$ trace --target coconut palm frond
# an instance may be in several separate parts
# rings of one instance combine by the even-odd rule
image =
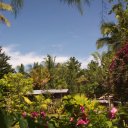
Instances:
[[[60,0],[63,1],[69,4],[78,4],[83,3],[90,4],[90,0]]]
[[[93,58],[94,56],[94,61],[95,59],[98,64],[100,60],[101,62],[101,56],[99,52],[95,52],[93,53],[92,54]]]
[[[5,4],[7,3],[0,2],[0,10],[12,11],[12,6],[9,4]]]
[[[122,46],[123,45],[119,42],[117,42],[115,43],[110,45],[109,48],[111,48],[111,50],[118,51]]]
[[[90,5],[90,0],[61,0],[59,1],[63,1],[63,2],[68,4],[69,5],[73,5],[77,6],[77,7],[81,14],[83,13],[83,10],[82,5],[87,4],[85,5]]]
[[[13,8],[13,10],[15,14],[16,16],[19,11],[23,6],[24,0],[11,0],[11,4]]]
[[[9,20],[2,15],[0,13],[0,22],[1,22],[7,25],[8,26],[10,26],[10,24]]]
[[[109,37],[102,37],[104,38],[99,38],[96,43],[97,49],[99,49],[103,47],[105,45],[111,44],[112,42],[111,38]]]
[[[3,0],[0,0],[0,10],[3,10],[12,12],[13,11],[15,15],[15,17],[20,8],[22,8],[23,4],[23,0],[11,0],[7,3],[3,2]],[[3,16],[5,15],[0,14],[0,22],[1,22],[7,25],[8,26],[10,26],[10,23],[8,19]]]
[[[70,5],[71,4],[80,4],[80,1],[82,0],[60,0],[63,1],[68,4]]]
[[[115,27],[115,23],[110,22],[108,23],[104,23],[102,24],[100,30],[101,28],[101,32],[103,35],[107,35],[111,34],[111,33]]]

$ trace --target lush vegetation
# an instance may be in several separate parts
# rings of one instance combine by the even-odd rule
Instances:
[[[128,91],[128,6],[127,8],[128,2],[127,0],[123,0],[116,3],[112,4],[112,8],[108,14],[114,14],[116,19],[116,23],[103,22],[101,25],[101,33],[104,35],[96,41],[97,48],[102,48],[105,44],[108,48],[105,52],[101,53],[96,52],[92,53],[93,59],[88,65],[86,69],[81,69],[81,63],[74,57],[70,57],[68,61],[64,63],[56,63],[56,58],[48,54],[43,63],[36,62],[28,68],[22,64],[17,67],[17,69],[13,69],[11,65],[7,62],[11,58],[2,51],[2,47],[0,47],[0,127],[4,128],[66,128],[128,128],[128,97],[127,99]],[[33,90],[46,90],[48,89],[69,89],[69,95],[65,96],[61,99],[55,99],[51,97],[51,94],[43,95],[30,95]],[[1,0],[0,5],[1,10],[13,11],[17,12],[23,5],[22,0],[13,0],[6,4]],[[99,103],[97,99],[102,96],[107,94],[108,95],[113,95],[113,100],[118,101],[118,105],[116,107],[112,106],[104,106]],[[67,3],[73,5],[73,4],[77,5],[81,12],[81,0],[63,0]],[[10,25],[9,21],[2,15],[0,15],[0,20],[8,25]],[[109,0],[110,4],[114,0]],[[88,3],[89,1],[85,1]]]

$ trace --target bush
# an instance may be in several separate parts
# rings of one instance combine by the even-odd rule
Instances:
[[[116,108],[112,108],[111,111],[106,111],[108,110],[104,107],[100,106],[96,100],[89,100],[83,95],[77,95],[73,96],[69,95],[70,96],[67,96],[62,99],[61,114],[62,115],[56,115],[52,116],[48,115],[44,112],[33,112],[28,114],[26,113],[23,114],[22,113],[24,122],[27,121],[28,128],[29,127],[36,128],[40,127],[51,128],[118,128],[118,125],[117,120],[118,122],[117,116],[118,118],[117,113],[118,113]]]

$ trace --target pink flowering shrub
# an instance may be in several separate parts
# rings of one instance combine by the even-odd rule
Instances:
[[[128,63],[128,42],[125,46],[124,44],[124,48],[123,46],[116,54],[111,64],[110,65],[110,71],[113,71],[117,69],[118,68],[122,68],[123,69]]]
[[[68,96],[65,100],[64,98],[62,104],[63,108],[62,111],[60,115],[47,115],[44,111],[38,112],[35,111],[33,112],[28,113],[24,112],[20,115],[22,115],[22,125],[24,121],[24,127],[20,127],[23,128],[119,128],[117,127],[122,128],[124,127],[124,125],[121,121],[120,123],[120,118],[124,119],[119,112],[119,110],[115,107],[114,107],[109,110],[105,108],[102,108],[99,104],[95,104],[93,102],[85,100],[86,101],[85,104],[82,99],[83,104],[79,104],[72,96]],[[90,104],[94,104],[93,105],[90,105]],[[90,108],[87,107],[90,106]],[[88,106],[88,102],[89,104]],[[123,114],[122,116],[124,116]],[[21,124],[20,122],[19,124]]]
[[[81,98],[80,96],[79,99],[82,99],[82,105],[77,102],[73,97],[70,96],[64,99],[63,100],[64,110],[65,117],[61,118],[61,122],[63,119],[63,124],[62,122],[58,125],[62,128],[66,127],[67,128],[108,128],[111,124],[111,128],[116,125],[113,122],[112,124],[112,119],[108,117],[109,110],[108,112],[107,109],[104,108],[103,110],[102,106],[100,109],[100,105],[96,103],[94,104],[92,100],[92,102],[88,100],[88,101],[85,99],[86,102],[84,104],[82,96]],[[114,109],[112,109],[112,113],[114,114]],[[90,107],[90,108],[88,107],[89,105]],[[116,114],[115,117],[116,119]],[[94,105],[91,105],[92,104]]]
[[[27,128],[40,128],[38,127],[48,128],[48,123],[47,123],[49,120],[49,118],[47,117],[45,112],[43,111],[39,112],[33,111],[35,112],[28,113],[24,112],[20,115],[22,115],[22,124],[24,124],[24,127]],[[27,120],[27,124],[26,122]]]
[[[110,85],[113,85],[111,86],[112,88],[112,92],[119,101],[121,101],[122,105],[126,103],[128,100],[128,96],[127,98],[128,92],[128,85],[127,87],[128,83],[128,43],[126,44],[116,53],[114,58],[111,64],[110,65],[110,77],[111,75],[110,80]]]

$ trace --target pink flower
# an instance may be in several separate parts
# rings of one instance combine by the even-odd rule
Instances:
[[[32,118],[34,118],[38,117],[38,112],[32,112],[31,115]]]
[[[43,111],[40,113],[41,117],[45,117],[46,115],[47,114]]]
[[[22,115],[24,118],[26,117],[27,113],[25,112],[23,112]]]
[[[118,109],[117,111],[117,108],[114,107],[109,111],[114,114],[117,113]]]
[[[85,110],[84,106],[80,106],[80,109],[84,114]]]
[[[90,122],[89,121],[86,117],[85,121],[84,119],[80,119],[78,120],[76,125],[86,125]]]
[[[116,109],[118,108],[113,107],[110,111],[109,115],[110,113],[110,119],[114,119],[118,110]]]

